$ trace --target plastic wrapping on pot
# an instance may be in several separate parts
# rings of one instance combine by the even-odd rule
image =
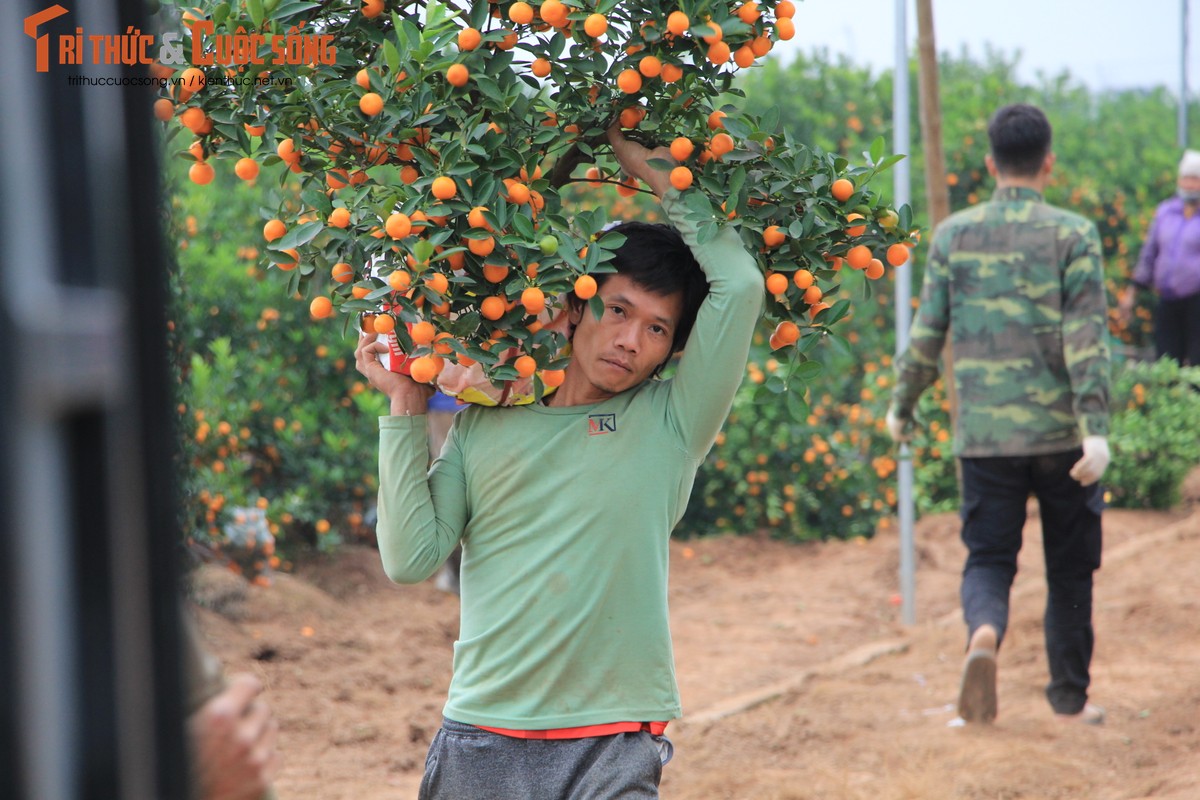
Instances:
[[[532,403],[535,398],[533,377],[504,381],[498,386],[485,376],[482,366],[477,363],[465,366],[448,361],[436,379],[437,388],[443,393],[454,398],[459,402],[487,406],[511,406]],[[389,347],[389,369],[407,375],[409,357],[400,350],[397,339],[394,333],[384,337]],[[569,321],[566,312],[561,310],[551,319],[549,310],[538,317],[543,320],[544,330],[558,331],[564,335],[569,333]],[[521,355],[519,348],[513,347],[505,350],[500,356],[504,363]],[[556,387],[544,387],[543,396],[554,393]],[[563,355],[570,355],[569,345],[563,350]]]

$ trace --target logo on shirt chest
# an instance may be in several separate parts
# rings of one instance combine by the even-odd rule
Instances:
[[[616,432],[617,428],[616,415],[612,413],[604,414],[592,414],[587,417],[588,427],[588,436],[602,435]]]

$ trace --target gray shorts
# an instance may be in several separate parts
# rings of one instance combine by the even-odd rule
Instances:
[[[418,800],[656,800],[663,767],[674,751],[668,738],[644,732],[623,733],[589,738],[552,740],[522,739],[485,731],[477,727],[446,719],[430,745]]]

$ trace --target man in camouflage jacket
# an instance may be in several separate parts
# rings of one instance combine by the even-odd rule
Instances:
[[[959,700],[959,715],[968,722],[990,722],[996,715],[996,655],[1007,625],[1010,588],[1016,572],[1029,493],[1037,496],[1042,524],[1048,587],[1045,634],[1051,680],[1045,693],[1058,718],[1099,724],[1104,711],[1088,702],[1089,672],[1094,640],[1091,620],[1093,573],[1100,566],[1102,492],[1097,482],[1108,463],[1109,353],[1106,342],[1106,302],[1099,235],[1091,221],[1043,202],[1042,194],[1054,164],[1049,123],[1038,108],[1021,104],[998,109],[989,125],[988,169],[998,186],[991,200],[950,216],[934,234],[918,312],[911,329],[911,344],[897,362],[897,382],[888,416],[889,431],[898,442],[909,439],[917,398],[938,376],[938,359],[948,332],[952,340],[953,374],[959,404],[953,439],[962,467],[962,538],[968,551],[960,592],[969,641]]]

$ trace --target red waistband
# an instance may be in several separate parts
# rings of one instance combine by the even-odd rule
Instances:
[[[594,737],[630,732],[646,731],[656,736],[663,735],[669,722],[630,722],[619,722],[577,727],[539,730],[517,730],[479,725],[474,726],[486,731],[516,738],[529,739],[570,739]]]

